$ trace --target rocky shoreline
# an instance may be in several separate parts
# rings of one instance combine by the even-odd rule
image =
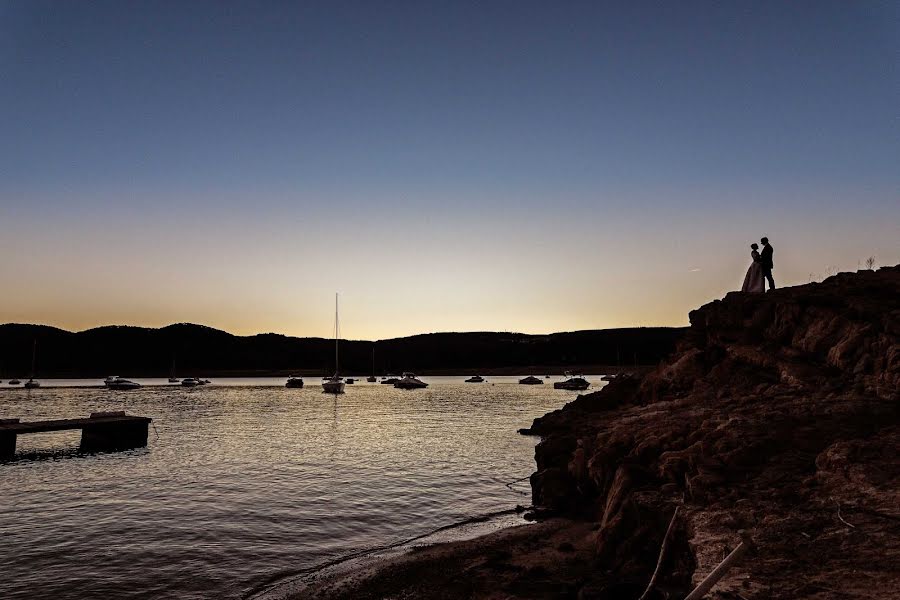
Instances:
[[[779,598],[894,598],[900,584],[900,266],[833,276],[826,281],[757,295],[734,293],[690,313],[691,327],[675,353],[650,374],[619,377],[599,392],[588,394],[537,420],[523,434],[542,436],[535,453],[537,470],[531,477],[534,506],[556,518],[472,540],[420,550],[354,577],[307,588],[302,597],[407,598],[639,598],[656,570],[658,577],[646,598],[684,598],[741,540],[739,531],[752,538],[756,549],[726,574],[706,597],[722,599]]]

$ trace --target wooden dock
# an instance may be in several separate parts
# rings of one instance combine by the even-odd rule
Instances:
[[[153,421],[148,417],[126,415],[124,411],[92,413],[88,418],[22,422],[18,419],[0,419],[0,460],[12,458],[15,453],[17,437],[22,434],[78,429],[82,430],[80,450],[86,452],[115,451],[147,446],[149,424]]]

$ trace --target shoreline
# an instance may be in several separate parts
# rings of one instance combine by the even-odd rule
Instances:
[[[567,372],[589,375],[612,375],[625,372],[630,373],[646,373],[654,369],[656,365],[640,365],[634,366],[594,365],[543,365],[461,369],[427,369],[415,372],[418,376],[453,377],[469,377],[476,374],[484,376],[541,376],[562,377]],[[205,378],[265,378],[297,376],[313,378],[332,375],[319,370],[307,369],[247,370],[215,370],[193,369],[185,373],[193,373]],[[103,381],[110,373],[96,374],[74,374],[63,372],[51,372],[51,374],[36,376],[37,380],[63,379],[67,380],[82,379]],[[168,379],[169,373],[144,374],[129,372],[121,376],[139,379]],[[352,377],[364,381],[370,374],[346,373],[343,377]],[[11,377],[6,376],[0,379],[0,390]],[[28,376],[17,376],[22,381],[28,380]],[[380,373],[375,376],[379,379],[387,374]]]
[[[554,519],[528,524],[517,514],[514,518],[500,518],[468,530],[458,531],[455,525],[444,529],[448,539],[429,534],[393,547],[368,551],[285,578],[244,594],[246,600],[290,600],[313,597],[323,600],[346,598],[373,600],[389,597],[430,598],[440,600],[483,595],[503,584],[523,591],[544,588],[560,591],[575,591],[578,580],[592,567],[590,540],[593,523],[563,519]],[[579,577],[571,568],[578,564]],[[548,553],[558,559],[548,561]],[[458,577],[464,571],[466,578]]]

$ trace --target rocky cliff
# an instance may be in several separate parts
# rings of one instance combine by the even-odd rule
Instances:
[[[639,597],[656,565],[660,547],[675,508],[680,507],[653,597],[682,597],[740,541],[738,530],[746,530],[754,540],[757,550],[728,573],[709,596],[716,598],[890,598],[900,589],[900,310],[900,266],[834,276],[824,281],[758,295],[734,293],[690,313],[691,327],[675,353],[648,376],[619,378],[600,391],[579,397],[564,408],[537,419],[527,433],[543,436],[536,450],[537,471],[531,478],[534,504],[562,514],[595,521],[595,552],[605,572],[580,590],[581,598]]]

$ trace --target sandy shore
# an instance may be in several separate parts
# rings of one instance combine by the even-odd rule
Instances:
[[[437,599],[481,598],[485,599],[573,597],[595,571],[593,567],[592,536],[596,524],[562,519],[553,519],[539,523],[509,527],[471,539],[403,548],[399,552],[374,553],[279,583],[252,597],[256,600],[315,598],[323,600],[334,599],[430,598]]]

